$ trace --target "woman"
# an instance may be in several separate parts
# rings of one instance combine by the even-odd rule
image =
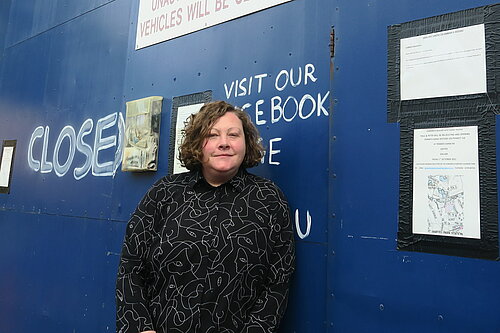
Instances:
[[[142,200],[128,223],[117,280],[117,332],[124,333],[154,332],[159,333],[244,333],[276,332],[287,304],[289,281],[294,269],[294,240],[287,202],[279,188],[268,180],[248,173],[245,169],[257,165],[262,158],[263,149],[259,142],[258,132],[246,113],[223,101],[205,104],[198,113],[191,116],[183,132],[184,139],[180,149],[180,160],[190,172],[165,177],[155,183]]]

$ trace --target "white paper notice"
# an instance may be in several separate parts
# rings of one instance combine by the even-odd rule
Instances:
[[[401,100],[407,100],[451,96],[483,93],[487,93],[486,74],[486,61],[484,24],[472,26],[408,38],[400,39],[400,90]]]
[[[12,161],[13,157],[14,147],[10,146],[9,146],[3,148],[2,161],[1,159],[0,170],[0,187],[8,187],[9,185],[9,181],[11,169]]]
[[[479,173],[478,152],[478,131],[477,126],[423,129],[414,130],[413,194],[413,233],[422,234],[480,239]]]
[[[194,104],[186,106],[178,107],[177,111],[177,115],[175,133],[175,146],[173,166],[173,173],[176,174],[189,171],[188,169],[182,166],[180,161],[178,158],[179,146],[180,148],[182,137],[181,132],[184,128],[184,124],[190,115],[199,111],[204,104],[203,102],[199,104]]]

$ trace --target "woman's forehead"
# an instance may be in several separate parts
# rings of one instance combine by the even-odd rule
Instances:
[[[227,112],[222,116],[215,120],[210,129],[217,129],[221,130],[224,129],[237,128],[243,130],[243,125],[241,120],[235,113],[231,112]]]

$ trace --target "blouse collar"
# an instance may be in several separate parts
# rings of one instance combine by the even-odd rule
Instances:
[[[238,191],[241,192],[247,184],[249,180],[248,173],[245,168],[240,168],[235,176],[225,183],[219,186],[230,185]],[[202,172],[198,168],[198,170],[191,171],[185,181],[187,185],[193,188],[197,185],[204,183],[208,184],[203,176]]]

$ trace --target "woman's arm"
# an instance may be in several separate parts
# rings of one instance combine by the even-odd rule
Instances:
[[[270,264],[269,277],[251,312],[243,333],[270,333],[275,332],[278,328],[282,317],[286,309],[288,298],[289,282],[295,268],[295,252],[294,235],[287,202],[284,198],[282,193],[278,190],[278,204],[276,208],[272,213],[274,222],[270,238],[274,245]]]
[[[148,273],[146,262],[147,255],[149,251],[152,228],[156,210],[156,195],[155,186],[153,186],[144,197],[139,204],[129,221],[127,225],[126,233],[123,245],[116,285],[116,306],[117,310],[116,319],[117,333],[127,333],[150,332],[154,329],[151,317],[149,311],[148,287],[146,278]]]

